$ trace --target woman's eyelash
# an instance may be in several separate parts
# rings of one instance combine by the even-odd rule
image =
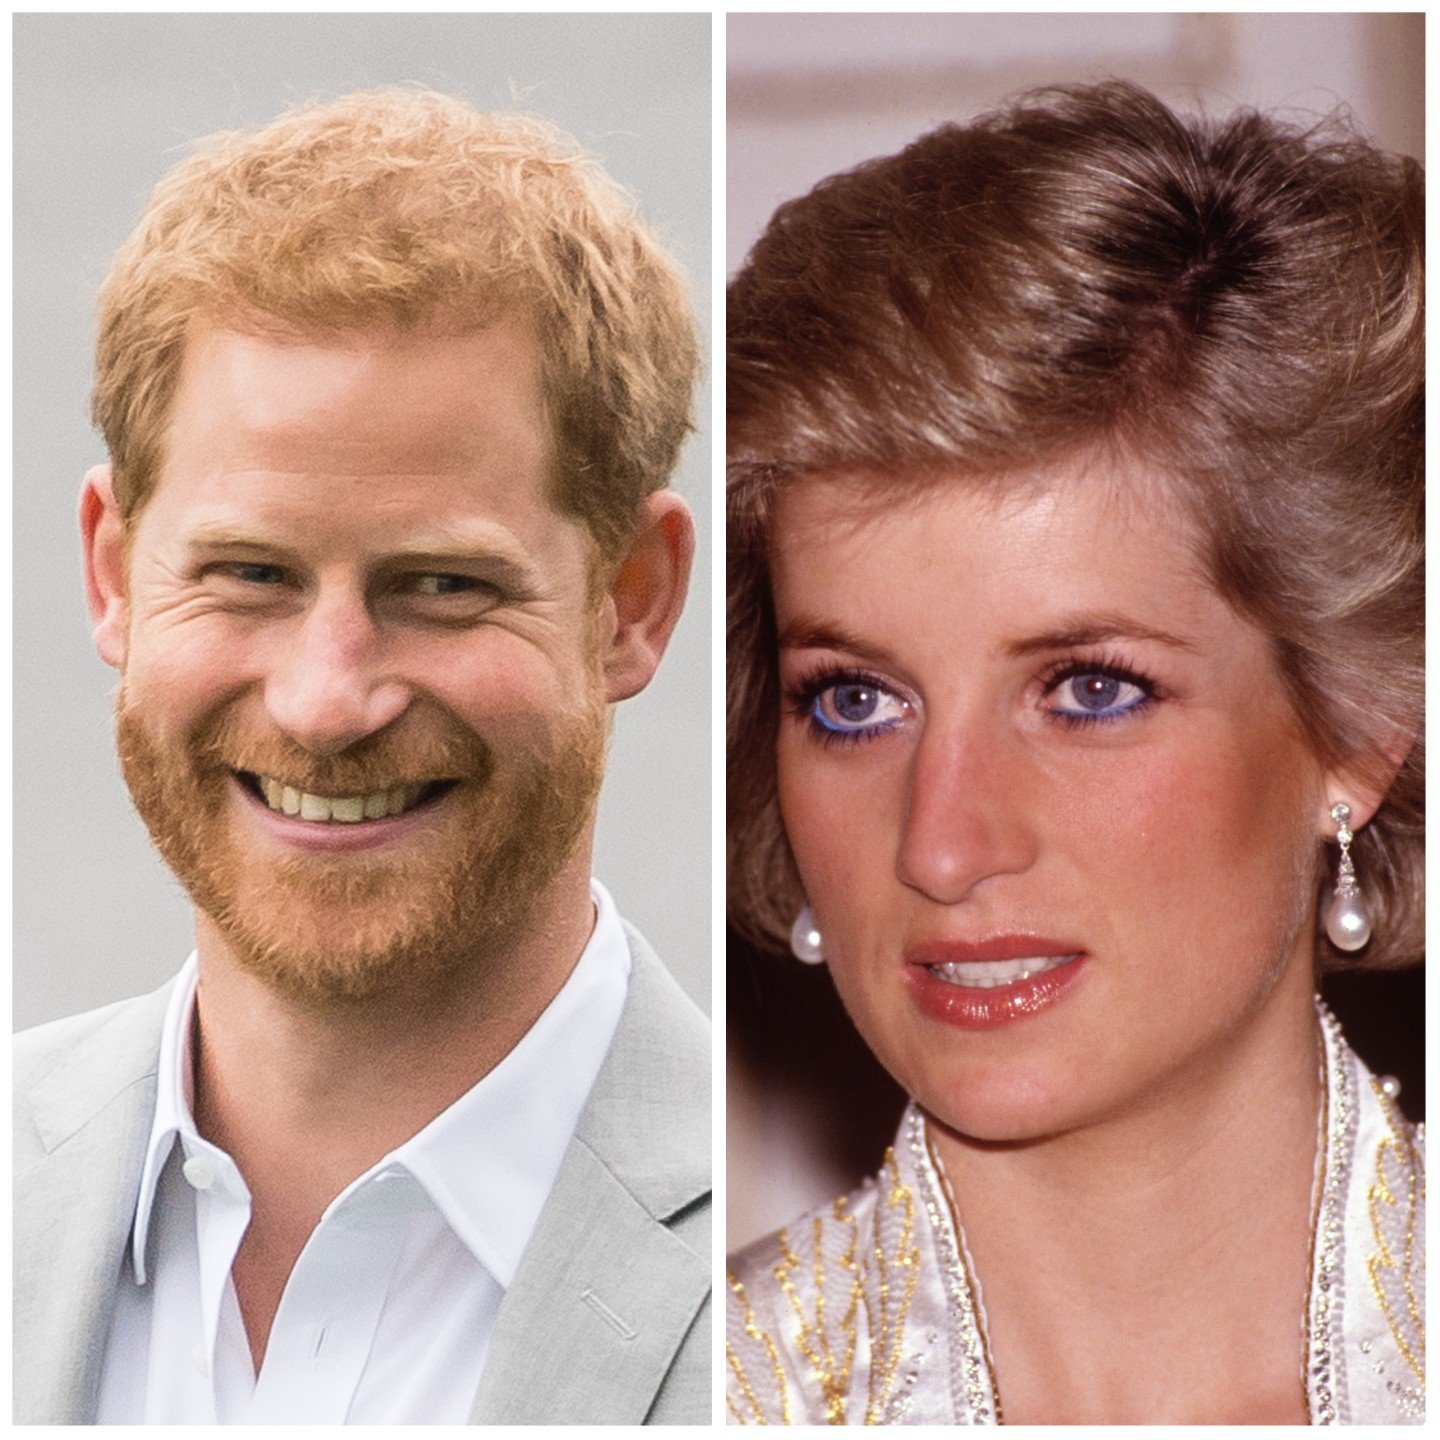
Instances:
[[[1047,701],[1061,692],[1068,682],[1082,679],[1094,682],[1072,707],[1046,705],[1045,712],[1051,720],[1071,726],[1085,726],[1132,718],[1149,709],[1157,699],[1164,698],[1157,683],[1125,663],[1111,658],[1080,659],[1072,657],[1055,663],[1042,678],[1043,693]],[[1127,689],[1135,693],[1126,698]]]
[[[896,727],[910,705],[885,679],[861,669],[826,668],[792,681],[783,691],[786,712],[806,725],[811,737],[823,744],[849,744],[872,739]],[[1041,707],[1047,720],[1073,728],[1118,722],[1139,716],[1164,696],[1157,683],[1117,657],[1069,657],[1055,661],[1039,678],[1045,703]],[[1078,680],[1086,682],[1084,689],[1071,689],[1069,704],[1063,703],[1065,689]]]
[[[864,716],[827,718],[823,702],[830,691],[841,694],[851,709],[866,709],[873,700],[875,707],[883,706],[887,700],[903,707],[906,703],[889,684],[879,677],[863,671],[847,669],[825,669],[795,681],[785,688],[784,697],[787,710],[794,718],[806,722],[813,738],[825,744],[849,744],[869,739],[894,727],[901,717],[891,715],[868,722]],[[832,705],[838,707],[842,702],[832,696]]]

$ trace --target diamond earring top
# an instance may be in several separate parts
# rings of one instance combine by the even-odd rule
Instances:
[[[1350,854],[1350,846],[1354,837],[1348,823],[1351,815],[1350,807],[1342,801],[1331,807],[1330,814],[1338,827],[1336,838],[1341,851],[1335,889],[1327,910],[1325,923],[1327,936],[1338,949],[1351,953],[1363,948],[1371,937],[1371,922]]]

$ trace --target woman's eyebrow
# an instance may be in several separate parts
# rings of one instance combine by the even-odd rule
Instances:
[[[1202,649],[1196,641],[1118,614],[1089,614],[1064,618],[1052,628],[1005,644],[1003,654],[1014,657],[1070,648],[1081,648],[1123,639],[1150,641],[1193,653]],[[781,649],[825,649],[841,651],[879,663],[890,659],[890,651],[863,639],[839,623],[800,615],[777,628],[777,646]]]
[[[864,640],[838,623],[818,620],[800,614],[777,629],[777,648],[782,649],[824,649],[840,651],[878,663],[886,662],[891,658],[888,651]]]
[[[1095,614],[1063,618],[1053,629],[1011,642],[1005,646],[1005,653],[1016,658],[1038,652],[1092,646],[1116,640],[1139,640],[1155,642],[1192,653],[1202,649],[1196,641],[1120,615],[1108,614]]]

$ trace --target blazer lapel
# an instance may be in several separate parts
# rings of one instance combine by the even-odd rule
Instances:
[[[699,1256],[640,1207],[597,1158],[578,1145],[572,1149],[500,1314],[471,1423],[541,1423],[633,1424],[643,1422],[678,1347],[710,1289],[707,1267]]]
[[[132,1226],[146,1139],[153,1115],[159,1038],[169,987],[154,995],[61,1025],[81,1031],[73,1040],[44,1048],[31,1036],[17,1040],[14,1307],[14,1416],[16,1423],[93,1424],[104,1351],[125,1249]],[[37,1053],[43,1058],[32,1071],[28,1061]]]
[[[541,1217],[499,1312],[471,1423],[641,1423],[646,1418],[679,1348],[704,1306],[711,1285],[708,1241],[699,1244],[686,1220],[709,1207],[709,1027],[633,931],[631,988],[616,1037]]]

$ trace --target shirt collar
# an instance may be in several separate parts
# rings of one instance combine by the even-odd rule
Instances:
[[[582,1111],[614,1037],[627,992],[631,961],[628,942],[612,898],[598,881],[590,881],[597,915],[590,939],[565,984],[527,1032],[498,1065],[417,1134],[383,1158],[332,1202],[332,1209],[380,1173],[409,1172],[470,1251],[502,1286],[508,1287],[555,1180]],[[188,1154],[208,1148],[194,1124],[191,1044],[198,962],[192,951],[173,986],[161,1036],[156,1107],[145,1156],[132,1239],[133,1266],[138,1283],[146,1283],[146,1249],[158,1182],[177,1139]]]

